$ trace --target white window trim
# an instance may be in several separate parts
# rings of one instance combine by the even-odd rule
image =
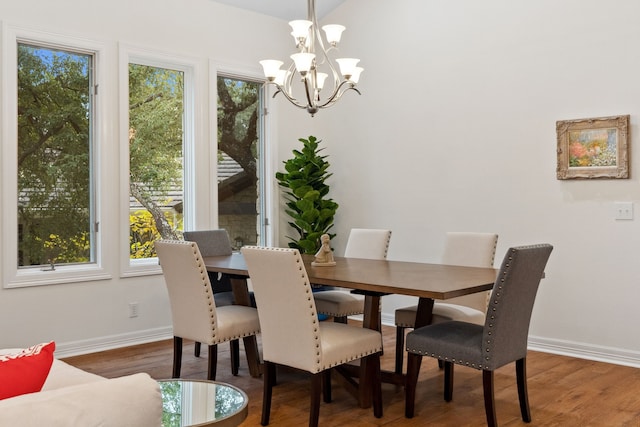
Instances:
[[[196,187],[196,153],[204,153],[207,149],[207,119],[208,109],[207,98],[206,61],[198,59],[121,43],[119,47],[119,95],[120,115],[119,119],[120,129],[120,166],[123,173],[120,189],[121,216],[120,227],[120,277],[129,277],[162,274],[157,258],[131,260],[129,252],[129,147],[128,70],[130,62],[138,64],[184,71],[184,97],[185,119],[183,128],[185,145],[184,150],[184,229],[191,229],[196,221],[196,194],[206,194]]]
[[[102,246],[101,231],[97,232],[94,244],[96,263],[57,265],[55,269],[46,271],[36,268],[19,269],[17,265],[17,170],[17,119],[15,113],[8,113],[17,111],[17,42],[30,42],[48,47],[83,51],[94,56],[95,84],[102,89],[106,89],[105,76],[102,70],[101,59],[106,57],[106,46],[102,43],[92,40],[39,31],[10,25],[3,23],[2,28],[2,113],[2,143],[0,149],[0,163],[2,167],[1,187],[2,191],[0,215],[3,239],[0,245],[0,258],[2,258],[2,280],[5,288],[13,288],[110,279],[111,275],[102,266]],[[99,163],[102,150],[101,138],[103,134],[102,113],[105,109],[105,97],[96,96],[94,100],[93,131],[92,141],[96,156],[92,165],[95,182],[94,188],[96,204],[95,221],[100,223],[100,190],[101,184]]]

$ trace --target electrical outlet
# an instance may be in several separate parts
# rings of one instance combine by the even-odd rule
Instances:
[[[633,220],[633,202],[616,202],[614,210],[615,210],[615,220]]]
[[[139,304],[136,302],[133,302],[129,303],[129,317],[132,318],[138,317],[139,313]]]

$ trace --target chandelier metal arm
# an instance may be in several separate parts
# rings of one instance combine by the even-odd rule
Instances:
[[[287,94],[287,93],[281,86],[274,83],[268,82],[264,83],[266,84],[270,84],[276,86],[277,90],[273,95],[272,98],[274,98],[280,93],[281,93],[295,106],[302,109],[306,109],[307,107],[308,106],[299,103],[296,98],[293,97]]]
[[[318,108],[324,108],[329,106],[336,102],[341,98],[343,94],[349,90],[352,90],[361,95],[361,92],[354,86],[350,82],[345,80],[339,86],[329,98],[322,104],[318,105]],[[342,87],[348,84],[350,85],[345,88]],[[340,92],[341,87],[344,89]]]
[[[361,95],[361,92],[353,85],[348,81],[344,80],[326,101],[322,103],[313,102],[309,100],[310,97],[308,89],[306,92],[308,102],[306,105],[301,103],[295,98],[289,95],[283,87],[272,82],[268,82],[264,83],[274,85],[277,89],[275,93],[271,96],[274,98],[281,92],[287,99],[291,103],[298,108],[305,109],[310,112],[313,111],[312,116],[320,109],[325,108],[330,106],[339,100],[345,92],[352,90]]]

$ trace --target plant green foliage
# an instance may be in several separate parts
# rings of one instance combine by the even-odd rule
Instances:
[[[82,233],[81,235],[63,239],[58,235],[52,234],[48,236],[48,239],[44,240],[38,236],[33,237],[35,241],[41,244],[46,254],[47,260],[50,264],[58,263],[89,262],[90,245],[88,233]]]
[[[171,427],[179,427],[183,425],[182,420],[182,383],[177,381],[164,381],[159,383],[162,395],[162,404],[163,408],[162,421],[162,426]]]
[[[277,172],[276,177],[281,187],[285,188],[286,212],[292,220],[289,224],[299,234],[298,238],[287,236],[290,240],[289,247],[299,249],[301,253],[314,254],[320,247],[320,235],[327,233],[332,239],[335,235],[328,232],[333,226],[334,217],[339,205],[331,199],[327,197],[330,189],[325,182],[332,174],[328,172],[329,162],[325,160],[328,156],[323,156],[319,154],[323,149],[318,148],[320,141],[313,136],[309,136],[308,139],[299,139],[303,144],[302,150],[293,150],[294,157],[284,162],[286,172]]]
[[[167,427],[179,427],[184,426],[187,420],[183,420],[183,414],[187,419],[190,414],[189,408],[184,404],[185,396],[190,395],[190,387],[184,386],[182,382],[178,381],[161,381],[159,383],[162,395],[162,405],[163,409],[162,420],[162,426]],[[245,399],[243,395],[233,388],[224,386],[215,386],[215,392],[211,402],[215,410],[214,414],[206,414],[209,415],[214,415],[213,419],[220,420],[230,416],[236,412],[245,404]]]
[[[152,258],[157,256],[154,246],[154,242],[162,238],[157,228],[155,219],[149,211],[145,210],[140,210],[129,215],[130,229],[130,259],[137,259]],[[164,215],[166,221],[172,229],[183,229],[182,215],[180,215],[174,220],[169,212],[165,212]]]

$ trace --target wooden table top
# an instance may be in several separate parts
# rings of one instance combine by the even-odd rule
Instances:
[[[387,294],[398,294],[437,299],[446,299],[492,289],[498,269],[469,267],[411,262],[335,257],[336,265],[329,267],[310,266],[314,258],[311,254],[303,256],[310,283],[317,285],[326,285]],[[229,256],[203,257],[207,270],[248,277],[248,271],[243,257],[239,252]]]

